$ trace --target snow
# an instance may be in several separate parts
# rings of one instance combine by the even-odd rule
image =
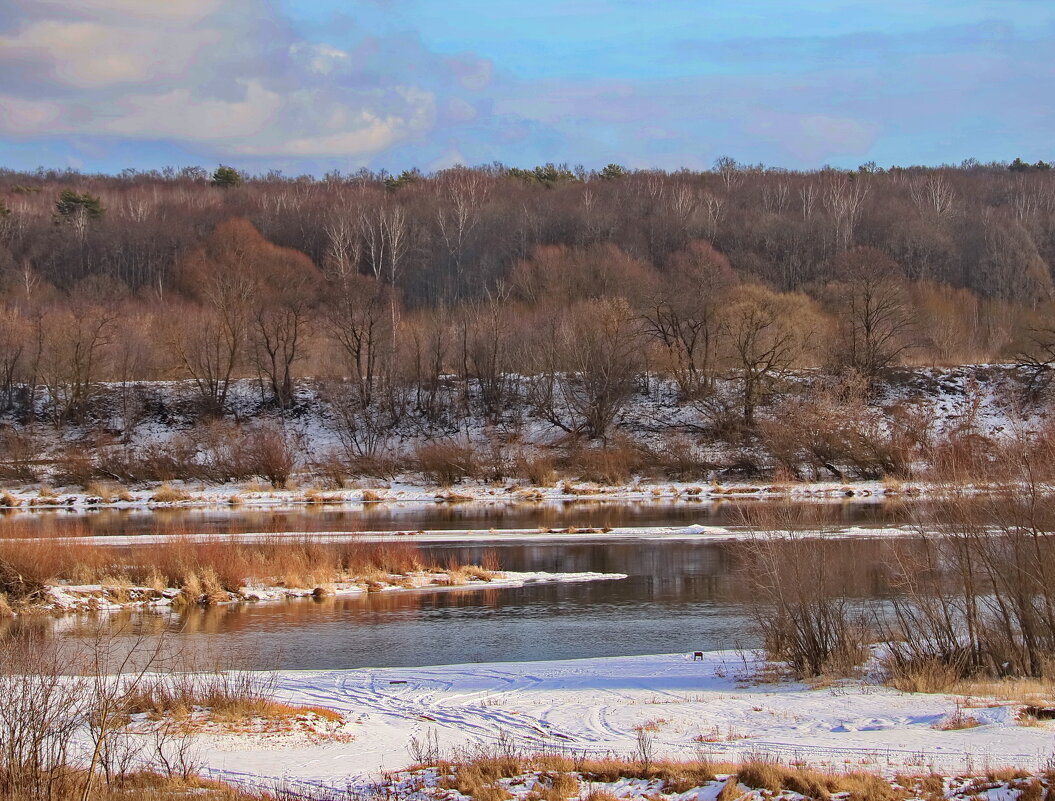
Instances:
[[[902,494],[916,495],[934,491],[923,483],[896,485],[877,482],[813,482],[806,484],[663,482],[636,481],[627,484],[603,485],[584,482],[565,482],[553,487],[527,487],[512,481],[497,485],[487,482],[459,484],[456,490],[426,483],[410,476],[372,488],[324,491],[309,490],[261,489],[256,483],[207,484],[191,481],[172,481],[169,485],[189,496],[182,500],[159,502],[154,500],[154,488],[125,490],[122,498],[114,497],[108,500],[71,488],[43,497],[36,486],[11,489],[12,513],[56,510],[205,508],[290,510],[315,507],[359,511],[377,504],[397,506],[402,510],[429,508],[448,503],[539,504],[573,501],[638,502],[682,501],[689,504],[735,498],[767,500],[785,498],[800,500],[840,502],[848,498],[880,500]]]
[[[191,493],[189,500],[162,503],[151,500],[152,489],[130,488],[126,498],[105,502],[82,491],[62,487],[55,497],[41,496],[35,486],[12,493],[22,508],[98,508],[104,506],[118,508],[227,505],[233,501],[247,507],[282,507],[318,503],[355,506],[371,499],[365,492],[381,495],[385,502],[444,503],[464,500],[527,500],[608,499],[612,500],[685,499],[711,500],[729,497],[828,499],[916,494],[927,488],[911,484],[896,487],[875,482],[838,482],[780,485],[726,483],[724,471],[715,469],[707,482],[632,482],[606,487],[577,481],[546,488],[533,488],[512,483],[465,482],[454,488],[429,485],[417,475],[403,475],[393,482],[364,481],[358,489],[319,492],[313,502],[304,491],[263,489],[257,484],[207,486],[194,482],[173,482],[174,487]],[[935,443],[951,432],[965,428],[998,441],[1049,425],[1049,410],[1023,400],[1021,371],[1013,365],[972,365],[959,367],[907,369],[882,387],[876,406],[914,405],[926,423],[927,433]],[[100,385],[101,398],[88,423],[55,429],[41,423],[31,428],[43,462],[100,429],[119,434],[122,447],[150,451],[186,434],[199,422],[184,399],[195,394],[190,382],[143,382],[134,386]],[[635,393],[618,416],[613,431],[660,452],[670,448],[672,435],[683,438],[700,464],[733,465],[742,448],[707,433],[708,421],[694,405],[680,402],[673,382],[652,375],[648,392]],[[435,421],[408,411],[386,443],[395,455],[408,456],[422,443],[453,438],[487,451],[495,437],[520,444],[504,453],[508,463],[520,452],[544,451],[564,434],[545,421],[511,411],[507,418],[495,424],[476,412],[465,416],[460,412]],[[296,410],[281,418],[262,405],[259,383],[246,379],[233,383],[229,411],[234,419],[253,421],[272,419],[296,439],[302,468],[342,449],[335,422],[315,381],[298,382]],[[144,400],[143,407],[165,411],[124,417],[123,406],[107,396],[130,392]],[[774,466],[762,450],[747,448],[762,465]],[[781,414],[777,407],[758,410],[761,418]],[[806,384],[817,376],[808,370],[795,380]]]
[[[274,675],[278,701],[329,708],[346,716],[355,739],[336,742],[260,741],[203,736],[199,743],[203,762],[214,776],[258,784],[278,780],[336,785],[408,766],[410,741],[434,733],[443,750],[508,739],[524,750],[556,750],[571,754],[628,756],[636,749],[638,726],[653,723],[655,757],[691,759],[704,754],[721,761],[763,757],[836,769],[959,773],[1010,765],[1036,770],[1047,762],[1053,746],[1052,724],[1024,728],[1015,721],[1016,709],[1008,704],[981,702],[966,711],[981,725],[952,731],[939,728],[957,710],[957,699],[949,695],[908,694],[883,686],[853,681],[815,689],[795,683],[756,683],[748,678],[757,667],[753,657],[733,652],[712,652],[695,662],[689,653],[540,662],[470,664],[432,667],[280,672]]]
[[[235,534],[216,532],[178,535],[181,540],[194,542],[221,541],[244,543],[265,542],[284,537],[336,542],[357,540],[390,542],[411,540],[417,543],[499,543],[503,542],[564,543],[574,541],[602,542],[624,540],[657,541],[688,541],[700,539],[716,542],[742,541],[758,535],[746,528],[730,528],[722,526],[693,524],[685,527],[648,526],[601,529],[447,529],[410,532],[364,531],[326,531],[248,532]],[[802,535],[836,539],[862,539],[887,538],[918,535],[919,529],[913,526],[833,526],[802,531]],[[171,540],[177,535],[154,534],[132,534],[63,538],[64,543],[103,546],[143,545]]]
[[[132,607],[156,609],[170,607],[180,594],[180,589],[170,588],[160,591],[150,587],[125,586],[117,587],[100,584],[55,584],[46,588],[47,600],[38,607],[40,611],[71,613],[115,611]],[[446,573],[417,573],[404,576],[392,576],[392,583],[374,589],[381,592],[430,592],[521,587],[529,584],[572,583],[626,579],[626,574],[591,572],[522,572],[504,571],[494,575],[488,580],[470,577],[466,583],[449,583]],[[251,584],[240,588],[225,603],[278,601],[312,596],[324,590],[326,594],[336,596],[362,595],[368,591],[366,583],[332,583],[319,587],[289,587]]]

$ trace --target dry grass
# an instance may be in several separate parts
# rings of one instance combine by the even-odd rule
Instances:
[[[739,783],[735,775],[727,778],[716,798],[716,801],[735,801],[743,795],[739,788]]]
[[[497,784],[501,779],[516,776],[523,772],[521,762],[515,758],[489,757],[452,767],[454,771],[441,781],[441,787],[448,789],[455,789],[462,794],[471,796],[479,801],[505,801],[513,795]]]
[[[175,675],[143,687],[132,699],[128,710],[129,714],[147,714],[151,719],[168,718],[186,721],[196,712],[202,712],[206,721],[234,726],[254,721],[283,722],[311,715],[333,722],[344,720],[339,713],[322,707],[291,705],[272,700],[267,680],[262,680],[253,674],[235,672],[229,673]]]
[[[105,504],[109,504],[120,501],[123,502],[130,502],[134,500],[133,496],[124,488],[119,485],[97,482],[91,482],[86,488],[87,495],[98,498],[101,503]]]
[[[182,490],[173,487],[166,483],[160,486],[152,495],[150,500],[155,503],[175,503],[190,500],[192,496],[188,493]]]
[[[911,796],[943,798],[944,780],[934,775],[899,776],[893,781],[873,773],[822,771],[764,760],[753,760],[740,763],[718,763],[705,759],[684,762],[656,761],[647,763],[615,758],[597,759],[561,754],[547,753],[528,756],[511,754],[501,757],[490,756],[452,764],[443,762],[440,773],[447,777],[440,784],[477,798],[488,795],[500,780],[534,773],[538,776],[527,801],[562,801],[574,797],[606,801],[619,798],[606,790],[593,790],[583,797],[583,783],[614,783],[628,778],[660,783],[659,793],[674,794],[689,792],[727,776],[715,801],[735,801],[743,796],[742,787],[763,792],[768,797],[791,791],[812,799],[827,799],[839,795],[850,801],[903,801]],[[984,781],[992,783],[1012,783],[1030,793],[1024,782],[1028,777],[1020,771],[996,771],[986,775]]]
[[[932,693],[947,692],[962,682],[963,667],[938,658],[925,658],[906,661],[887,660],[884,666],[888,676],[888,684],[903,692],[914,693]]]
[[[345,499],[343,495],[339,493],[326,493],[316,488],[313,488],[306,491],[304,495],[304,501],[310,505],[338,505],[344,503]]]
[[[248,792],[220,782],[192,776],[186,778],[165,776],[158,773],[141,771],[120,777],[108,784],[97,783],[90,796],[90,801],[185,801],[192,799],[196,801],[276,801],[272,794]],[[81,771],[69,770],[67,775],[50,784],[49,801],[82,801],[82,787],[83,777]],[[13,790],[3,794],[4,801],[40,801],[41,796],[34,792],[24,793]]]
[[[662,726],[668,724],[670,720],[661,718],[648,720],[637,726],[633,727],[633,731],[639,731],[655,733],[659,731]]]
[[[221,539],[197,539],[175,536],[145,545],[118,547],[100,546],[57,538],[42,538],[19,542],[0,540],[0,589],[13,604],[32,602],[46,584],[62,583],[182,588],[190,601],[208,603],[252,583],[304,588],[341,581],[355,581],[367,576],[404,574],[426,570],[438,570],[438,566],[426,564],[415,545],[405,542],[324,541],[308,536],[278,536],[242,541],[237,536]]]
[[[578,777],[566,772],[548,772],[539,775],[531,792],[527,797],[527,801],[565,801],[570,798],[576,798],[580,797],[581,783]]]
[[[965,705],[971,705],[971,699],[989,699],[1026,706],[1055,706],[1055,679],[1014,678],[1006,679],[984,679],[962,680],[949,685],[946,691],[967,698]]]

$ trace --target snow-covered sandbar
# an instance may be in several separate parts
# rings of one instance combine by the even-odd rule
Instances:
[[[460,583],[452,583],[445,572],[421,572],[391,577],[390,583],[362,582],[340,582],[317,587],[297,587],[249,584],[226,596],[225,600],[210,599],[209,604],[276,601],[313,597],[365,595],[369,592],[408,592],[467,591],[521,587],[529,584],[574,583],[625,579],[627,574],[591,572],[524,572],[502,571],[485,578],[472,577]],[[115,587],[102,584],[57,584],[46,587],[45,601],[37,606],[37,610],[56,613],[103,612],[132,608],[164,609],[173,607],[182,592],[177,588],[159,589],[140,586],[125,586]]]
[[[842,770],[863,769],[888,773],[898,770],[960,772],[1014,765],[1037,770],[1050,756],[1053,739],[1051,722],[1025,728],[1017,721],[1015,705],[981,698],[966,711],[979,725],[950,731],[945,724],[957,711],[957,699],[951,695],[908,694],[876,684],[849,682],[816,689],[797,683],[758,683],[746,678],[757,666],[736,652],[714,652],[694,661],[691,654],[678,654],[517,663],[487,663],[432,667],[279,672],[275,678],[279,701],[328,707],[345,715],[354,740],[311,744],[278,738],[266,742],[237,736],[206,736],[201,742],[203,760],[212,774],[254,783],[283,778],[342,786],[348,779],[404,767],[412,761],[408,745],[434,733],[443,749],[510,737],[523,749],[600,755],[633,753],[641,726],[651,729],[656,755],[687,760],[705,754],[721,760],[767,756]]]

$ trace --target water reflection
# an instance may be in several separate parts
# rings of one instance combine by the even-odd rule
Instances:
[[[667,526],[709,525],[730,526],[740,525],[745,510],[756,509],[772,501],[738,499],[715,501],[684,500],[663,502],[585,501],[436,504],[404,503],[367,504],[354,509],[307,505],[294,510],[210,509],[99,509],[85,512],[62,509],[17,513],[0,517],[0,536],[70,535],[79,536],[251,532],[477,530]],[[897,525],[908,521],[913,504],[872,498],[806,504],[820,525]]]

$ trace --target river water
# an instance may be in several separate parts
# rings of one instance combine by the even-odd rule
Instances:
[[[636,538],[575,540],[520,540],[510,536],[490,541],[429,541],[419,546],[425,557],[443,564],[452,556],[462,563],[479,563],[485,550],[495,550],[501,567],[517,571],[626,573],[626,579],[576,583],[530,585],[518,588],[399,592],[354,597],[231,605],[172,614],[131,614],[116,618],[130,632],[166,630],[192,650],[220,647],[239,654],[241,663],[255,668],[310,669],[424,665],[573,658],[755,647],[742,577],[738,572],[745,544],[696,538],[667,539],[644,533]],[[62,518],[96,534],[134,534],[166,531],[443,530],[553,527],[730,525],[739,519],[738,505],[574,504],[561,508],[489,507],[476,503],[469,508],[386,509],[366,516],[356,512],[188,512],[166,517],[141,513]],[[880,575],[886,544],[882,539],[858,538],[826,542],[826,557],[841,565],[847,591],[864,599],[881,598],[886,591]],[[828,504],[817,506],[816,515],[834,525],[885,525],[902,521],[903,509],[877,504]],[[95,630],[96,621],[69,618],[49,625],[73,637]]]

